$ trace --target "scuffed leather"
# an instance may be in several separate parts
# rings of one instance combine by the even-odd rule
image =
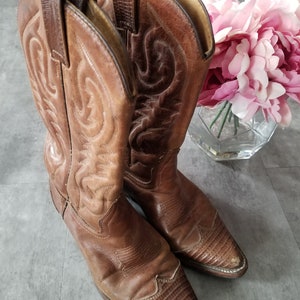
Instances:
[[[187,300],[196,298],[184,274],[179,262],[171,252],[168,244],[144,219],[137,214],[122,194],[125,153],[130,123],[132,117],[134,88],[130,74],[128,61],[120,63],[124,58],[120,53],[124,47],[118,34],[110,36],[111,43],[107,44],[107,36],[114,28],[102,12],[86,14],[91,16],[96,15],[102,19],[102,27],[97,27],[83,13],[67,1],[64,7],[65,36],[68,47],[69,66],[53,58],[47,42],[40,0],[21,0],[19,4],[18,21],[21,40],[26,59],[35,102],[49,133],[45,155],[50,176],[51,193],[55,206],[60,213],[86,259],[98,288],[108,299],[132,300],[137,299],[167,299],[172,300],[177,298]],[[96,8],[90,0],[87,6],[88,11]]]
[[[177,153],[184,140],[214,49],[212,30],[208,16],[202,2],[195,0],[180,0],[174,1],[146,0],[139,2],[139,31],[135,34],[127,33],[128,51],[132,62],[137,83],[137,93],[136,104],[129,136],[129,153],[125,175],[125,186],[136,202],[140,203],[149,220],[169,242],[173,250],[185,263],[203,271],[223,277],[239,277],[248,269],[246,259],[220,219],[217,212],[212,206],[206,196],[191,182],[177,170]]]

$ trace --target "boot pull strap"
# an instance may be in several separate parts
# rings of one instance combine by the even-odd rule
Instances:
[[[52,57],[67,66],[69,65],[66,36],[65,28],[64,15],[64,7],[63,5],[65,1],[61,0],[41,0],[42,13],[43,17],[47,40],[49,48],[50,48]],[[73,0],[72,3],[82,10],[86,4],[86,0]]]
[[[114,6],[115,14],[117,25],[118,28],[128,30],[134,33],[137,33],[138,28],[137,21],[137,4],[138,0],[114,0],[113,2]]]

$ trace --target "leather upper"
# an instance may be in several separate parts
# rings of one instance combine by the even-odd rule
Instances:
[[[29,75],[34,97],[38,110],[49,132],[45,150],[45,157],[50,177],[51,194],[56,208],[60,213],[86,259],[98,288],[109,299],[144,299],[173,300],[177,294],[183,299],[188,300],[196,298],[186,278],[178,260],[171,252],[168,244],[131,206],[123,195],[123,178],[126,148],[134,103],[135,86],[129,61],[121,38],[107,16],[98,8],[93,0],[87,1],[85,13],[67,0],[60,11],[63,22],[65,43],[61,45],[57,38],[47,37],[56,34],[54,26],[47,27],[48,22],[39,0],[21,0],[19,4],[18,19],[21,40],[27,63]],[[52,53],[57,49],[55,44],[67,48],[68,64]],[[50,10],[52,14],[57,7],[53,4]]]
[[[185,263],[212,274],[224,277],[239,277],[248,269],[246,259],[236,243],[220,219],[217,212],[208,199],[196,186],[177,170],[177,153],[184,140],[214,49],[213,35],[209,18],[202,1],[194,0],[167,1],[147,0],[139,2],[138,13],[138,33],[127,32],[126,40],[128,52],[133,66],[137,89],[136,103],[129,135],[129,153],[126,163],[127,167],[124,175],[126,189],[142,207],[148,219],[168,241],[172,249]]]

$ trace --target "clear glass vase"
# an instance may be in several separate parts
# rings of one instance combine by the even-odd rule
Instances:
[[[200,106],[196,108],[189,127],[188,132],[192,139],[208,156],[217,161],[244,159],[249,159],[269,141],[273,134],[277,126],[277,124],[272,120],[266,121],[261,111],[258,111],[252,119],[247,122],[242,122],[239,118],[232,114],[230,106],[225,106],[231,104],[227,103],[218,105],[213,108],[209,108]]]

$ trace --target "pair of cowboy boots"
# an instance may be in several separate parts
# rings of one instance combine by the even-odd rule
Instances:
[[[48,131],[44,152],[53,202],[84,255],[99,291],[105,299],[197,299],[186,278],[180,262],[213,275],[228,278],[235,278],[244,274],[247,268],[246,259],[204,194],[177,169],[177,155],[186,133],[214,48],[210,22],[203,4],[197,0],[121,0],[117,1],[93,0],[20,0],[18,11],[19,32],[26,59],[32,89],[36,105]],[[147,221],[139,215],[126,199],[127,194],[144,209]]]

